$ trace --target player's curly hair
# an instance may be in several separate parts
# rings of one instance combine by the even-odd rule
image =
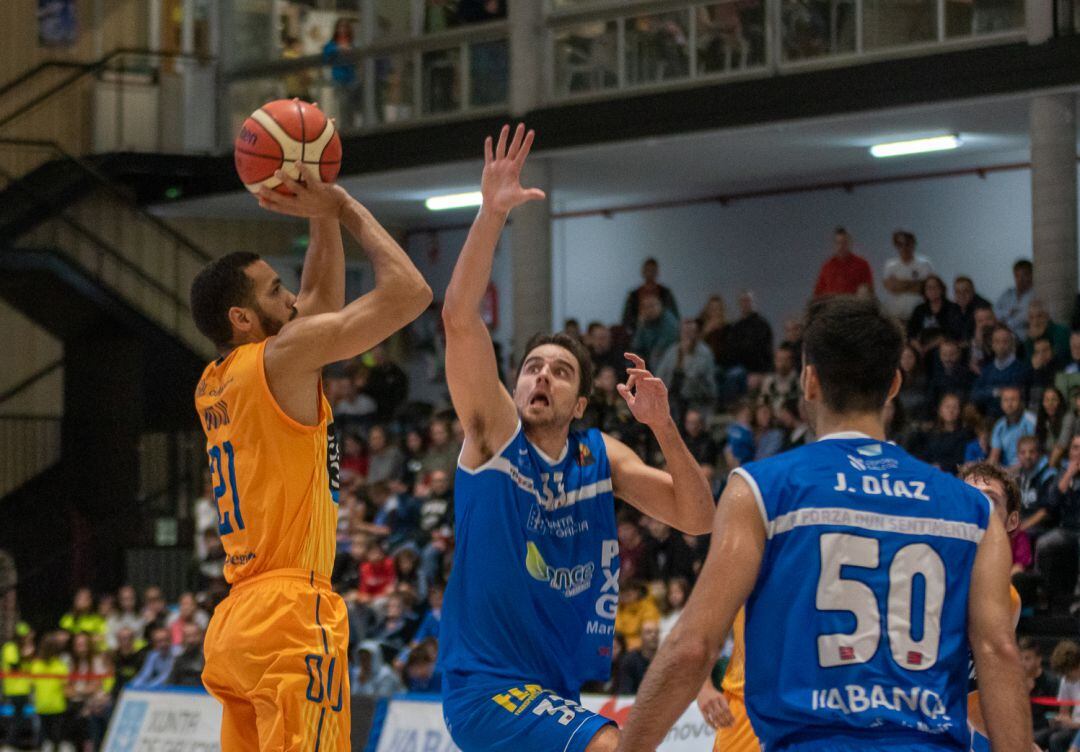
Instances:
[[[246,268],[261,258],[258,254],[247,252],[233,252],[210,263],[199,272],[192,283],[190,291],[190,305],[193,319],[199,331],[211,341],[220,352],[229,349],[233,336],[232,326],[227,313],[231,307],[249,305],[252,298],[253,281],[245,272]]]
[[[1007,515],[1020,512],[1021,506],[1021,493],[1017,482],[1006,473],[1001,467],[986,461],[976,461],[964,465],[959,469],[958,477],[965,482],[969,482],[973,480],[981,480],[985,482],[996,482],[1001,484],[1005,494]]]

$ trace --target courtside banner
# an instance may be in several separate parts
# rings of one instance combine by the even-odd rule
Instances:
[[[221,704],[201,690],[177,690],[155,691],[124,691],[110,724],[103,748],[103,752],[220,752],[220,736],[222,713]]]
[[[395,699],[390,702],[375,752],[458,752],[443,722],[441,705],[433,699],[406,698]],[[692,704],[668,733],[657,752],[698,752],[710,748],[715,734],[704,721],[696,703]],[[582,699],[582,705],[621,724],[625,723],[634,704],[633,697],[613,698],[607,696],[585,695]]]

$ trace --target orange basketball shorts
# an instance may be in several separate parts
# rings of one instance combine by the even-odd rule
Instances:
[[[350,749],[350,696],[347,660],[348,622],[345,602],[332,591],[328,581],[307,570],[274,570],[234,585],[229,596],[216,608],[206,633],[203,681],[208,691],[224,705],[220,747],[225,752],[345,752]]]
[[[735,721],[731,726],[719,729],[714,745],[714,752],[760,752],[760,745],[751,725],[743,698],[725,691],[724,695]]]

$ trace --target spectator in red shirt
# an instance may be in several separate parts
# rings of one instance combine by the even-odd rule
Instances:
[[[359,567],[360,575],[359,597],[361,601],[366,602],[376,601],[385,597],[391,592],[395,584],[396,576],[393,559],[387,556],[382,542],[373,542],[368,548],[365,559]]]
[[[814,298],[840,294],[869,294],[873,292],[873,277],[871,267],[865,259],[853,253],[852,248],[851,236],[844,227],[836,227],[835,232],[835,253],[822,266],[814,291]]]

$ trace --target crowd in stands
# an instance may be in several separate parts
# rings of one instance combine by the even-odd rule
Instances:
[[[1013,286],[991,304],[965,275],[948,282],[936,275],[932,261],[918,254],[915,234],[899,230],[893,237],[897,255],[882,269],[881,299],[907,331],[899,395],[886,410],[888,438],[950,474],[969,461],[990,460],[1015,476],[1022,493],[1021,524],[1013,536],[1014,583],[1023,596],[1024,615],[1068,615],[1074,609],[1080,559],[1080,321],[1057,322],[1034,294],[1032,262],[1016,261]],[[353,693],[379,696],[440,690],[437,666],[439,619],[454,548],[454,474],[463,433],[446,400],[439,406],[410,401],[410,385],[395,340],[359,358],[327,369],[323,388],[332,405],[340,448],[338,550],[331,581],[348,605]],[[720,496],[728,470],[814,441],[800,393],[801,326],[797,317],[784,321],[778,332],[757,311],[752,291],[741,292],[732,317],[720,295],[711,297],[697,314],[680,309],[676,293],[661,284],[658,263],[650,258],[642,266],[642,284],[629,292],[617,323],[567,321],[564,329],[585,342],[595,365],[595,387],[578,428],[598,428],[620,438],[653,464],[663,461],[649,431],[636,423],[615,388],[625,377],[624,351],[637,351],[668,386],[673,413],[694,456]],[[67,739],[89,751],[98,741],[120,688],[199,683],[201,644],[209,613],[227,590],[220,573],[225,554],[217,534],[217,512],[209,488],[194,508],[196,555],[191,591],[170,609],[158,588],[147,588],[139,603],[132,587],[94,598],[88,590],[77,593],[70,614],[40,634],[23,625],[3,650],[3,670],[21,672],[3,682],[4,693],[17,710],[8,741],[23,733],[18,710],[31,695],[38,719],[32,725],[45,739]],[[621,567],[612,678],[587,690],[633,694],[691,592],[707,550],[708,538],[685,535],[620,503],[617,512]],[[834,248],[807,297],[837,294],[875,295],[874,271],[855,251],[850,234],[837,227]],[[1045,669],[1039,643],[1022,642],[1034,694],[1080,699],[1080,646],[1062,642],[1049,657],[1056,679]],[[1034,712],[1036,727],[1053,750],[1065,750],[1080,725],[1080,714],[1067,707],[1051,720],[1042,705]]]

